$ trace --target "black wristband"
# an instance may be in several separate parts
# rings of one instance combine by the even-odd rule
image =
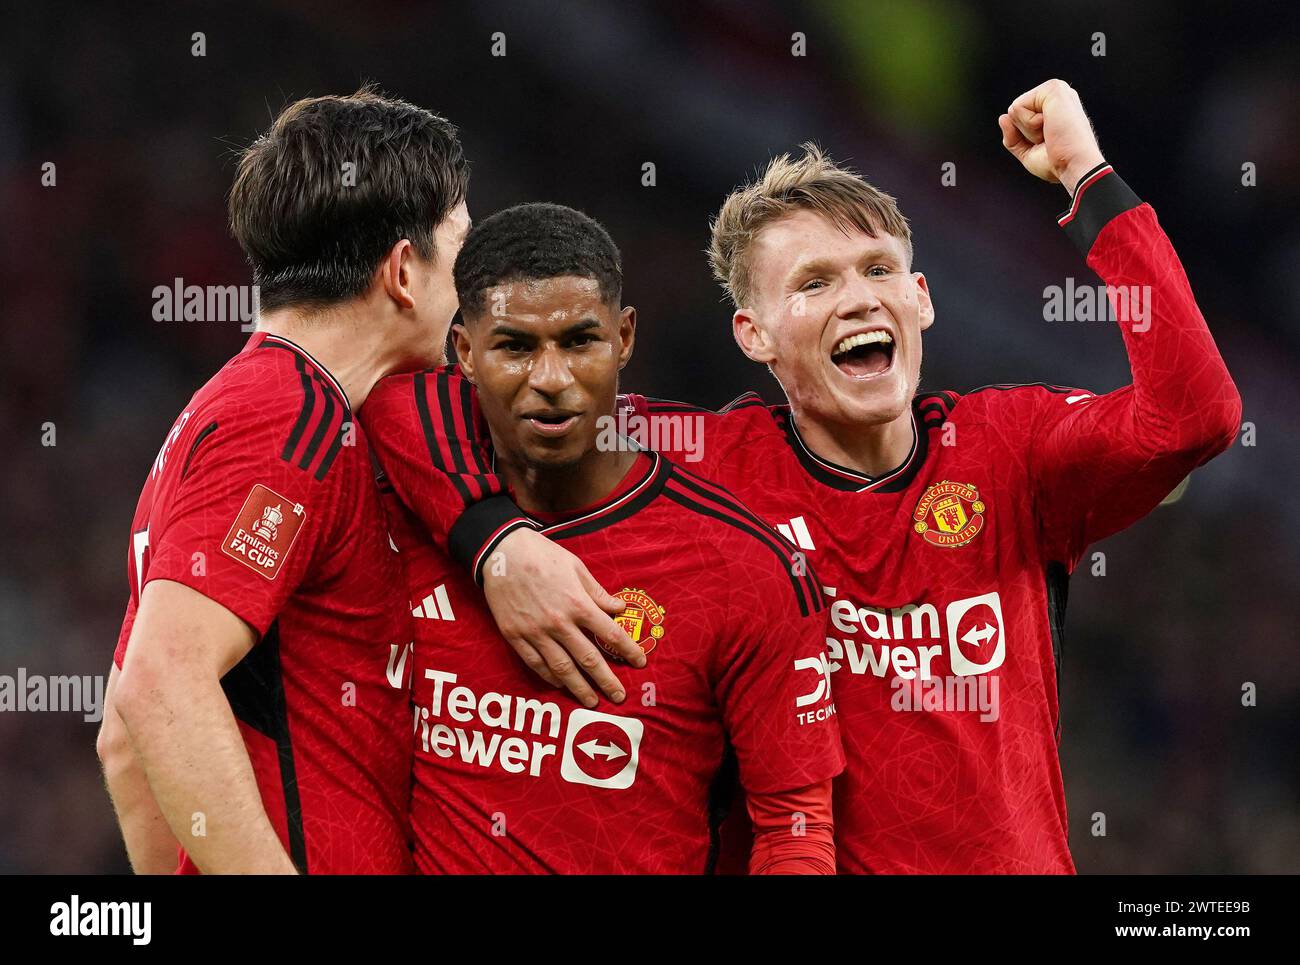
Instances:
[[[1109,163],[1103,162],[1079,179],[1070,208],[1058,217],[1058,223],[1083,254],[1087,256],[1101,231],[1114,217],[1142,204],[1141,200],[1115,172]]]
[[[487,498],[468,507],[452,526],[448,539],[448,550],[452,558],[471,571],[475,582],[481,584],[483,565],[497,545],[510,533],[522,527],[536,528],[535,524],[525,515],[508,495],[501,494]]]

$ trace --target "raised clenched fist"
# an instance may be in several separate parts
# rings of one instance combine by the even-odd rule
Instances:
[[[1072,195],[1080,177],[1104,160],[1090,123],[1076,91],[1062,80],[1052,79],[1020,95],[998,119],[1004,145],[1033,175],[1050,182],[1060,182]]]

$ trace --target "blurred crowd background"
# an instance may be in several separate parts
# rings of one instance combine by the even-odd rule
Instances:
[[[1054,76],[1078,88],[1108,159],[1160,213],[1243,396],[1255,446],[1238,445],[1196,474],[1183,498],[1104,544],[1105,576],[1082,566],[1072,579],[1063,673],[1063,761],[1075,858],[1082,872],[1279,872],[1300,870],[1300,662],[1296,654],[1300,556],[1300,368],[1300,141],[1298,35],[1289,6],[1092,1],[1048,5],[1020,0],[895,2],[714,0],[675,4],[618,2],[342,3],[288,0],[261,4],[22,5],[0,30],[0,393],[0,525],[0,674],[107,674],[127,595],[128,524],[151,458],[190,394],[245,342],[237,322],[153,322],[154,286],[249,284],[248,272],[226,228],[224,202],[237,154],[287,102],[303,95],[350,92],[367,80],[456,121],[475,167],[468,201],[475,218],[525,199],[569,203],[603,221],[625,253],[626,302],[639,308],[640,336],[625,388],[717,406],[752,387],[775,399],[778,386],[739,354],[704,257],[708,219],[727,190],[773,155],[813,138],[901,200],[937,307],[937,324],[927,335],[923,388],[967,389],[994,382],[1053,381],[1108,391],[1128,381],[1121,338],[1109,323],[1044,321],[1044,287],[1094,280],[1054,223],[1067,195],[1032,178],[1001,148],[996,118],[1017,93]],[[94,754],[96,727],[76,714],[0,713],[0,872],[119,872],[128,869]],[[55,162],[57,185],[41,186],[44,162]],[[1257,685],[1257,706],[1242,706],[1245,683]],[[43,424],[54,423],[57,445],[42,445]],[[794,33],[806,37],[806,55],[792,56]],[[495,32],[504,35],[505,57],[491,56]],[[644,163],[655,164],[655,186],[642,185]],[[194,32],[204,33],[205,56],[193,56]]]

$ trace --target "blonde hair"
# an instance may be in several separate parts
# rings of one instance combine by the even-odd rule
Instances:
[[[726,199],[711,224],[711,240],[708,254],[713,273],[738,309],[747,305],[753,292],[750,255],[753,242],[763,228],[797,210],[808,210],[823,215],[844,231],[857,230],[874,237],[882,232],[899,238],[905,244],[909,267],[912,256],[911,231],[894,198],[876,189],[855,172],[832,161],[813,141],[802,144],[803,155],[795,159],[786,153],[772,160],[759,178],[734,190]]]

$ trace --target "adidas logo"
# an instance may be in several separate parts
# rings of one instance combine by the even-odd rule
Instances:
[[[814,544],[803,516],[792,518],[788,523],[777,524],[775,528],[788,540],[800,548],[806,550],[815,550]]]
[[[454,621],[455,617],[448,596],[445,585],[438,585],[431,594],[427,595],[411,611],[413,617],[438,620]]]

